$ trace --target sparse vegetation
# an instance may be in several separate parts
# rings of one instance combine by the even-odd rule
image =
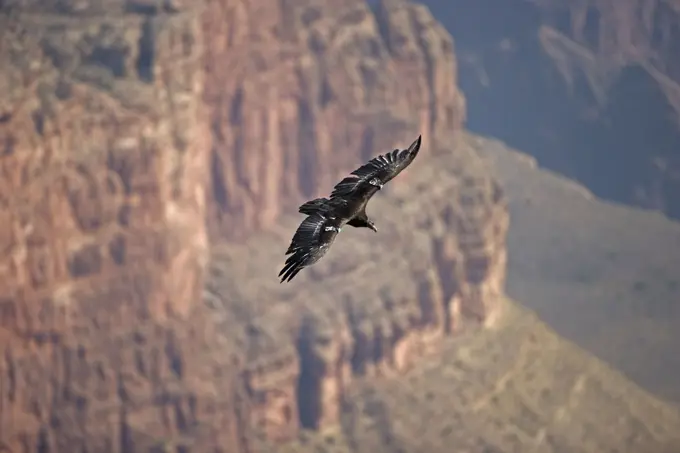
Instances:
[[[404,453],[408,452],[449,453],[454,445],[455,451],[478,452],[594,452],[610,451],[633,452],[662,452],[669,448],[680,448],[680,413],[660,402],[609,367],[576,346],[558,337],[531,313],[508,301],[504,305],[505,315],[501,324],[492,330],[463,336],[448,341],[442,356],[425,359],[423,365],[400,377],[388,377],[357,382],[347,399],[343,413],[342,429],[331,433],[305,433],[296,441],[282,447],[280,453]]]
[[[511,296],[534,310],[560,333],[621,370],[635,381],[663,398],[680,403],[680,362],[677,351],[680,340],[680,255],[680,225],[655,212],[637,209],[593,199],[584,189],[571,181],[547,171],[538,171],[529,164],[525,155],[513,152],[501,143],[486,139],[471,137],[479,153],[488,159],[509,197],[511,223],[508,238],[508,291]],[[530,205],[518,201],[527,198],[533,199]]]

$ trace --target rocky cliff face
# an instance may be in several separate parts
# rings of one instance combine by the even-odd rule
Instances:
[[[545,49],[554,60],[568,83],[573,84],[575,78],[582,77],[586,80],[597,102],[605,105],[613,87],[626,68],[640,67],[656,84],[675,113],[673,120],[676,128],[680,128],[680,64],[677,58],[680,42],[680,4],[674,0],[633,0],[620,2],[596,0],[583,2],[543,0],[529,0],[539,6],[545,15],[546,26],[541,29],[540,38]],[[649,158],[645,169],[649,175],[636,191],[633,197],[636,202],[649,207],[663,210],[677,218],[680,214],[680,208],[674,195],[680,191],[680,153],[675,149],[664,153],[664,145],[657,146],[652,135],[649,140],[652,149],[645,151]]]
[[[677,23],[677,4],[671,1],[641,0],[604,1],[532,0],[481,0],[471,3],[465,0],[421,0],[454,36],[459,65],[459,84],[468,100],[467,127],[481,134],[495,137],[536,157],[540,165],[584,184],[599,198],[660,210],[672,218],[680,219],[680,206],[677,202],[680,137],[678,114]],[[489,10],[499,11],[492,18]]]
[[[245,365],[245,384],[253,398],[250,410],[257,427],[273,439],[291,439],[299,426],[316,429],[330,428],[339,422],[344,394],[348,392],[350,383],[357,378],[405,372],[418,362],[419,357],[438,352],[443,338],[482,322],[488,325],[497,318],[496,302],[502,297],[505,277],[505,239],[509,217],[498,187],[471,149],[461,143],[455,152],[440,148],[410,171],[408,187],[401,187],[387,199],[379,197],[370,209],[373,217],[381,220],[379,238],[359,231],[344,232],[327,258],[299,276],[300,284],[283,286],[273,279],[261,279],[263,274],[274,276],[280,266],[280,248],[285,246],[298,220],[286,218],[282,226],[254,237],[242,245],[227,244],[214,249],[206,290],[206,303],[227,319],[240,320],[221,330],[242,331],[239,356]],[[249,300],[245,314],[242,301]]]
[[[240,235],[254,228],[271,226],[282,209],[288,209],[299,200],[325,190],[348,168],[374,154],[376,149],[391,149],[422,132],[427,142],[434,137],[451,137],[460,129],[464,115],[464,100],[456,85],[456,66],[451,38],[424,7],[401,1],[379,2],[374,13],[365,0],[354,0],[337,5],[318,0],[305,2],[233,1],[215,0],[209,2],[203,25],[206,35],[206,100],[210,109],[213,144],[211,154],[212,178],[210,230],[213,235],[231,237]]]
[[[9,451],[133,452],[138,451],[251,452],[254,432],[274,442],[295,435],[299,426],[326,427],[336,422],[340,397],[352,375],[405,368],[434,343],[430,339],[461,327],[462,315],[488,322],[504,279],[504,238],[508,219],[500,190],[456,137],[464,116],[464,101],[456,87],[452,40],[423,7],[394,0],[382,2],[374,12],[361,0],[343,4],[216,0],[201,2],[122,1],[21,1],[3,3],[0,90],[0,216],[3,225],[0,251],[0,442]],[[439,178],[416,202],[392,198],[400,210],[376,209],[384,223],[380,246],[342,260],[331,259],[308,275],[326,275],[322,284],[270,289],[276,270],[269,267],[290,236],[294,223],[267,249],[264,235],[242,245],[223,245],[209,257],[208,243],[251,236],[254,229],[272,229],[281,212],[312,194],[328,190],[336,177],[376,152],[409,143],[418,132],[424,135],[423,167],[396,180],[390,191]],[[365,271],[358,258],[367,260],[383,289],[373,280],[355,284]],[[437,168],[426,164],[433,152],[438,149]],[[339,288],[355,288],[343,301]],[[410,220],[398,227],[399,214]],[[410,253],[394,249],[409,244]]]
[[[24,2],[19,10],[3,13],[0,85],[0,105],[2,256],[0,268],[0,343],[3,357],[0,374],[0,428],[2,444],[11,451],[139,451],[138,437],[153,436],[164,419],[148,415],[175,412],[171,426],[177,429],[186,424],[191,396],[175,388],[192,364],[181,348],[197,346],[181,340],[189,331],[172,328],[172,319],[187,316],[200,297],[206,244],[205,189],[209,132],[201,98],[204,75],[196,69],[202,59],[201,21],[197,10],[185,9],[164,16],[126,11],[123,2]]]

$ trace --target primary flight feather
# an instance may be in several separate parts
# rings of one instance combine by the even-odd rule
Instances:
[[[406,149],[393,151],[376,157],[352,172],[334,187],[329,198],[319,198],[305,202],[299,208],[300,213],[307,215],[296,231],[285,255],[289,255],[279,275],[281,283],[291,281],[302,269],[319,261],[326,253],[345,224],[358,228],[365,227],[377,232],[375,225],[368,217],[365,211],[367,203],[375,193],[412,163],[420,149],[422,136],[420,136]]]
[[[421,143],[421,135],[411,145],[409,148],[401,151],[396,149],[391,152],[375,157],[365,164],[355,170],[335,186],[331,194],[331,198],[346,197],[350,197],[355,196],[363,190],[368,192],[361,195],[368,199],[385,184],[395,177],[411,164],[419,152]]]
[[[281,282],[292,280],[302,268],[313,264],[323,257],[339,232],[340,232],[342,221],[336,217],[329,217],[320,213],[314,213],[306,218],[300,225],[296,232],[286,253],[288,257],[283,268],[280,272]]]

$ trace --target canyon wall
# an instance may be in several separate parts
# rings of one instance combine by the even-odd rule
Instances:
[[[432,137],[452,137],[460,129],[464,116],[464,99],[456,85],[456,65],[451,37],[432,17],[426,8],[399,0],[377,3],[375,15],[365,0],[354,0],[338,4],[319,0],[298,2],[242,1],[208,1],[209,14],[205,14],[207,87],[205,98],[210,109],[213,144],[211,154],[212,176],[210,231],[213,236],[235,237],[257,228],[271,226],[281,211],[291,209],[296,202],[327,190],[345,170],[375,154],[377,149],[391,149],[412,141],[420,132],[425,136],[424,154]]]
[[[0,141],[2,249],[0,280],[0,440],[7,451],[75,451],[104,452],[149,450],[141,439],[150,439],[166,425],[178,430],[184,421],[163,422],[162,413],[187,413],[192,396],[179,385],[195,354],[183,355],[182,348],[200,347],[183,340],[189,329],[172,327],[194,310],[200,297],[207,247],[205,190],[209,130],[202,99],[204,75],[199,69],[203,58],[200,10],[187,8],[162,15],[126,11],[124,2],[40,2],[10,5],[3,10],[0,85]]]
[[[296,285],[280,285],[275,279],[262,279],[262,275],[275,275],[282,262],[280,254],[298,220],[286,217],[281,226],[254,236],[242,244],[224,244],[214,249],[206,285],[206,304],[229,321],[221,330],[233,332],[243,339],[238,346],[240,361],[245,364],[244,384],[249,390],[252,425],[269,439],[289,440],[297,436],[297,428],[331,429],[340,421],[345,396],[353,379],[401,373],[417,365],[420,357],[440,352],[443,337],[485,325],[493,325],[498,318],[498,302],[503,296],[506,264],[505,241],[509,220],[506,203],[497,183],[488,174],[485,166],[467,144],[460,144],[453,153],[451,148],[435,148],[427,160],[413,163],[407,184],[397,188],[387,197],[378,197],[369,208],[381,233],[343,232],[326,258],[296,277]]]
[[[623,1],[605,0],[572,1],[564,0],[528,0],[539,6],[544,16],[544,26],[540,29],[539,38],[545,50],[555,63],[569,85],[573,85],[578,78],[585,80],[597,103],[604,108],[611,96],[611,91],[627,70],[633,67],[640,67],[659,88],[674,113],[672,121],[676,127],[680,128],[680,63],[677,57],[680,51],[680,3],[675,0],[627,0]],[[664,211],[675,218],[680,218],[680,204],[676,195],[680,190],[680,153],[675,149],[664,151],[666,146],[654,142],[655,137],[650,134],[644,153],[648,154],[647,167],[639,170],[650,174],[633,195],[633,201],[647,207]],[[627,93],[617,93],[619,97]]]
[[[467,127],[482,135],[495,137],[536,157],[540,165],[583,183],[599,198],[658,210],[675,219],[680,219],[680,204],[676,195],[680,187],[680,123],[678,119],[679,76],[677,58],[678,2],[662,0],[573,0],[480,0],[472,3],[465,0],[422,0],[455,38],[459,72],[459,84],[467,99]]]
[[[507,215],[501,191],[458,135],[464,118],[464,99],[456,87],[456,65],[451,38],[424,7],[397,0],[380,2],[374,11],[360,0],[347,3],[210,0],[204,2],[133,0],[50,1],[12,0],[3,3],[0,61],[0,216],[3,225],[0,251],[0,446],[11,452],[117,452],[156,451],[240,453],[254,451],[254,436],[277,442],[296,434],[299,427],[324,428],[336,422],[340,397],[351,363],[370,363],[370,359],[346,359],[349,353],[395,362],[382,368],[402,369],[420,354],[427,335],[439,336],[460,326],[462,317],[489,322],[504,279],[504,243]],[[375,282],[364,283],[344,306],[339,295],[322,304],[311,283],[262,294],[275,279],[274,254],[263,261],[261,254],[284,249],[295,223],[285,219],[286,231],[267,250],[265,235],[275,231],[282,214],[313,194],[327,191],[336,177],[375,153],[410,143],[421,132],[424,137],[422,162],[437,154],[442,169],[451,163],[450,181],[436,186],[414,205],[397,197],[404,182],[433,180],[432,165],[406,172],[386,191],[395,199],[392,211],[383,209],[382,245],[373,251],[396,260],[402,292],[383,296]],[[339,288],[349,288],[357,277],[343,260],[330,260],[309,275],[337,275]],[[393,248],[420,230],[413,257]],[[347,317],[368,298],[383,308]],[[323,388],[306,401],[297,387],[300,382]],[[227,257],[244,247],[250,250],[231,265]],[[400,213],[418,223],[396,224]],[[416,213],[419,205],[432,207],[427,216]],[[323,313],[291,310],[312,305]],[[381,279],[395,280],[376,266]]]

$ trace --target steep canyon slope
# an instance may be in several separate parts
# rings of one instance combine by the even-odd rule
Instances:
[[[478,154],[489,160],[508,197],[512,221],[508,236],[508,294],[532,309],[559,333],[595,354],[626,374],[639,384],[665,399],[680,404],[680,359],[677,352],[680,347],[680,303],[680,225],[657,212],[638,209],[597,199],[584,187],[558,175],[538,168],[536,160],[522,153],[508,149],[503,143],[479,139]]]
[[[365,2],[356,1],[339,10],[322,2],[292,5],[274,2],[30,1],[3,2],[0,94],[3,246],[1,292],[0,430],[2,446],[13,451],[144,451],[168,444],[185,451],[249,451],[248,427],[273,414],[288,420],[286,435],[295,434],[300,420],[294,393],[279,400],[251,390],[258,378],[275,379],[280,361],[267,362],[259,373],[257,355],[242,356],[237,330],[225,330],[217,313],[202,302],[209,243],[273,226],[280,210],[328,187],[330,181],[378,149],[389,149],[423,132],[427,149],[453,150],[464,113],[464,101],[456,87],[452,40],[423,7],[397,1],[384,2],[375,14]],[[464,214],[451,212],[446,218],[466,231],[466,262],[455,261],[458,240],[442,237],[442,257],[423,294],[425,324],[456,324],[458,307],[483,320],[503,281],[503,237],[507,221],[499,189],[485,173],[462,174]],[[238,301],[239,281],[226,294],[230,302],[248,308],[253,296]],[[265,423],[268,438],[278,439],[279,421]],[[293,364],[286,376],[293,390],[301,366]],[[404,313],[406,326],[420,321],[412,306]],[[294,337],[303,328],[292,321],[287,328]],[[259,338],[253,334],[246,337],[257,351]],[[308,415],[303,423],[322,423]],[[447,284],[436,283],[440,270]],[[232,324],[239,319],[235,314],[224,321]]]
[[[536,157],[541,165],[581,182],[599,197],[662,211],[672,218],[680,218],[680,207],[678,203],[680,144],[678,53],[678,4],[671,0],[572,1],[568,0],[481,0],[477,2],[422,0],[455,37],[459,66],[459,83],[468,100],[467,126],[478,133],[497,137]]]
[[[303,276],[309,284],[300,289],[265,283],[253,276],[265,269],[277,271],[274,244],[285,245],[295,221],[287,219],[281,227],[254,237],[242,245],[215,249],[210,272],[209,303],[235,323],[223,329],[237,330],[237,325],[246,325],[243,338],[258,338],[257,342],[242,342],[240,356],[249,363],[248,386],[259,398],[255,409],[258,431],[284,444],[262,451],[291,453],[448,452],[452,445],[469,452],[507,451],[572,452],[595,453],[606,451],[671,453],[680,448],[680,413],[677,408],[660,401],[599,360],[555,334],[533,314],[498,295],[498,283],[504,272],[501,263],[491,257],[492,268],[470,268],[472,251],[460,225],[462,209],[475,191],[479,201],[493,195],[461,186],[454,175],[486,169],[475,153],[488,160],[509,190],[511,213],[529,216],[537,226],[520,221],[511,243],[521,267],[511,272],[518,295],[522,289],[551,321],[556,317],[569,317],[572,324],[593,336],[610,334],[612,342],[635,340],[617,329],[639,328],[630,317],[631,303],[647,304],[627,287],[616,287],[612,276],[595,275],[591,285],[567,280],[581,267],[588,272],[581,247],[591,247],[599,254],[614,248],[626,256],[640,250],[637,245],[623,247],[631,235],[613,235],[607,228],[608,211],[598,216],[601,207],[582,187],[535,168],[531,160],[492,141],[464,134],[455,154],[437,152],[411,172],[408,187],[374,201],[372,212],[377,219],[400,218],[394,224],[384,225],[379,240],[370,231],[339,238],[338,245],[320,265]],[[673,356],[646,331],[642,334],[651,341],[637,358],[638,372]],[[644,211],[628,217],[635,224],[659,224],[653,231],[670,240],[676,230],[658,215],[648,220]],[[478,314],[476,299],[469,296],[481,292],[494,304],[482,330],[470,320],[470,314]],[[308,429],[294,436],[287,413],[294,399],[302,426]],[[612,236],[608,242],[578,231],[577,222],[595,220],[598,236]],[[610,345],[600,355],[618,362],[631,344]],[[485,249],[499,251],[497,233],[472,241],[486,244]],[[539,297],[549,298],[558,294],[562,310],[541,307]],[[565,247],[551,248],[544,243],[551,234],[564,234]],[[674,371],[668,369],[668,379],[655,368],[648,375],[672,387]],[[256,293],[248,309],[259,313],[254,323],[238,301]],[[439,262],[449,263],[452,273],[433,272],[431,255]],[[279,340],[288,337],[287,328],[300,322],[296,344]],[[615,291],[604,306],[589,297],[607,290]],[[460,290],[452,300],[442,294],[451,283]],[[671,270],[672,250],[656,264]],[[618,299],[625,318],[610,316]],[[625,273],[653,261],[643,253],[640,261]],[[559,273],[541,284],[540,278],[554,269]],[[535,248],[526,237],[536,233],[540,242]],[[487,274],[485,283],[476,284],[474,275]],[[415,275],[415,281],[396,279],[394,275]],[[573,304],[566,296],[571,284],[575,288]],[[565,260],[561,268],[548,261],[561,257]],[[234,286],[243,292],[229,303]],[[568,208],[562,215],[546,215],[546,210],[558,211]],[[545,268],[541,274],[526,268],[531,265]],[[457,272],[458,263],[466,263],[467,272]],[[477,203],[476,211],[482,213],[486,203]],[[667,337],[673,323],[663,324]],[[285,304],[272,305],[270,300],[285,300]],[[637,227],[630,234],[644,238]],[[577,246],[573,256],[568,253],[569,246]],[[598,313],[604,307],[610,319]],[[570,211],[578,216],[568,223]],[[650,289],[660,284],[649,279]],[[437,258],[441,248],[450,250]]]
[[[680,4],[675,0],[588,1],[584,2],[541,0],[529,0],[539,6],[545,17],[545,25],[540,29],[539,40],[571,88],[579,78],[589,89],[597,106],[601,109],[616,102],[616,97],[636,96],[631,89],[642,90],[647,82],[656,87],[663,96],[658,103],[670,106],[666,119],[654,114],[643,101],[638,104],[638,127],[643,127],[646,139],[639,143],[639,155],[647,157],[639,174],[632,176],[634,187],[630,200],[647,207],[658,209],[680,219],[680,206],[676,194],[680,193],[680,153],[677,148],[679,135],[667,132],[661,124],[648,125],[644,120],[643,115],[653,115],[656,121],[676,131],[680,129],[680,68],[677,57],[680,47]],[[639,81],[636,85],[622,85],[625,79],[638,74]],[[647,96],[651,98],[654,94],[647,90]],[[623,86],[629,89],[622,92]]]
[[[352,0],[339,4],[321,0],[290,2],[213,0],[208,2],[210,13],[205,15],[206,49],[206,98],[210,111],[213,136],[210,229],[214,236],[235,237],[254,228],[271,226],[282,209],[290,209],[297,201],[330,187],[341,174],[358,162],[374,155],[376,149],[390,149],[422,133],[425,138],[425,155],[435,140],[454,140],[464,120],[464,99],[456,86],[456,65],[451,37],[432,17],[425,7],[399,0],[377,2],[374,14],[365,0]]]

